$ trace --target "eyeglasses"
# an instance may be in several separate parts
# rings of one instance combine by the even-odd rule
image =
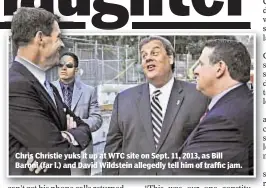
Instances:
[[[73,68],[75,66],[71,63],[66,63],[60,62],[58,65],[58,67],[62,68],[64,65],[68,68]]]

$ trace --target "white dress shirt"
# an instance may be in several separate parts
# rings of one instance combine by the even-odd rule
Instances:
[[[46,88],[44,84],[46,79],[46,72],[40,68],[40,67],[28,60],[22,57],[20,57],[16,56],[15,58],[15,62],[16,61],[20,63],[26,67],[35,77],[41,84],[46,90]]]
[[[42,69],[38,66],[25,58],[16,56],[14,60],[20,63],[26,67],[34,76],[40,83],[48,93],[49,95],[52,99],[55,105],[56,105],[56,103],[53,92],[52,87],[51,88],[50,84],[49,82],[47,83],[46,84],[49,84],[49,85],[46,86],[45,84],[45,82],[49,80],[47,80],[47,75],[46,71]]]
[[[164,86],[160,88],[156,88],[156,87],[149,83],[150,97],[150,102],[151,102],[154,91],[159,90],[161,91],[161,93],[158,97],[158,98],[160,102],[160,104],[162,108],[162,113],[163,119],[164,119],[167,107],[171,92],[174,82],[174,77],[172,77]]]

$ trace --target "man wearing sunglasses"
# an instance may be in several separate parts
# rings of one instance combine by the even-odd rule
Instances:
[[[52,83],[57,87],[62,99],[69,108],[78,116],[85,122],[90,126],[90,130],[93,132],[97,131],[102,125],[102,118],[100,114],[100,111],[98,103],[97,98],[96,90],[92,87],[83,83],[80,79],[76,77],[78,70],[79,61],[77,56],[71,52],[66,52],[61,55],[60,62],[58,65],[58,70],[59,78],[60,79]],[[90,175],[90,169],[86,169],[71,168],[71,175]],[[89,153],[93,153],[92,144],[90,144],[83,152]],[[88,163],[93,162],[88,159],[82,159],[81,162]]]

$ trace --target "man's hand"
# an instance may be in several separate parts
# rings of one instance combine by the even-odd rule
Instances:
[[[67,129],[70,129],[78,127],[77,126],[76,122],[74,121],[73,117],[72,117],[68,114],[66,115],[67,123]]]
[[[44,165],[41,164],[45,162],[42,162],[42,163],[38,165],[38,162],[37,161],[32,158],[34,157],[30,157],[27,161],[27,164],[30,164],[28,165],[32,167],[28,169],[32,172],[33,172],[34,170],[35,174],[39,174],[41,171],[42,169],[44,173],[46,173],[48,169],[49,168],[42,168]]]

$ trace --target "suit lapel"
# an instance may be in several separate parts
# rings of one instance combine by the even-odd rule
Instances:
[[[16,71],[21,73],[26,77],[40,90],[41,90],[41,92],[45,97],[50,105],[54,107],[52,108],[57,112],[56,107],[52,99],[48,93],[38,80],[28,69],[21,64],[17,62],[14,62],[12,66],[14,66],[14,68]]]
[[[63,99],[63,95],[62,90],[58,79],[57,81],[56,81],[51,84],[53,89],[54,94],[56,103],[57,105],[57,111],[60,118],[61,126],[63,130],[66,130],[66,115],[65,111],[62,110],[65,108],[67,108],[62,104],[64,104]]]
[[[53,108],[57,113],[57,107],[54,102],[50,95],[48,93],[39,82],[38,82],[34,85],[40,89],[42,94],[44,95],[48,102]]]
[[[63,95],[62,90],[58,79],[57,81],[53,82],[53,84],[57,89],[62,100],[63,100]]]
[[[140,118],[142,122],[147,135],[147,138],[150,144],[152,149],[155,151],[155,145],[154,141],[152,124],[151,119],[151,114],[150,101],[149,88],[147,83],[143,85],[142,89],[139,93],[138,102],[138,111],[140,115]]]
[[[57,111],[60,118],[60,121],[62,130],[66,130],[67,129],[66,124],[67,126],[66,118],[66,114],[64,109],[68,108],[67,107],[63,102],[61,97],[60,96],[58,89],[54,86],[52,84],[53,92],[54,90],[54,95],[57,105]]]
[[[72,99],[71,105],[71,109],[73,112],[79,100],[80,99],[83,92],[82,93],[82,88],[79,82],[77,81],[76,80],[74,86],[73,90]]]
[[[56,105],[55,106],[54,102],[48,93],[38,80],[26,67],[21,64],[17,62],[13,62],[12,67],[14,67],[14,70],[21,73],[22,74],[29,79],[29,80],[40,92],[46,99],[49,105],[51,106],[55,113],[51,113],[54,117],[55,121],[59,122],[57,124],[57,125],[61,125],[60,119],[59,119],[60,117],[58,113]]]
[[[177,115],[180,108],[184,99],[184,95],[183,88],[179,82],[175,80],[174,83],[170,96],[167,107],[163,123],[162,127],[162,131],[160,137],[159,143],[157,149],[158,152],[165,140],[166,139],[169,132],[170,131],[176,116]]]

